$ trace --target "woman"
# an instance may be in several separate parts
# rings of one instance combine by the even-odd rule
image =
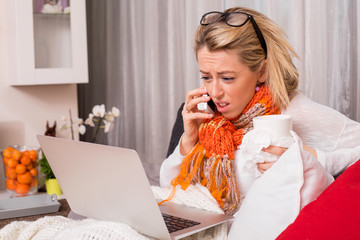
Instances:
[[[241,144],[243,136],[252,128],[252,120],[255,116],[274,114],[286,114],[293,117],[293,129],[303,141],[305,150],[313,154],[330,174],[336,175],[360,158],[360,133],[360,124],[329,108],[313,102],[297,91],[298,81],[298,72],[291,59],[296,54],[285,38],[282,30],[265,16],[253,10],[242,8],[233,8],[222,12],[211,12],[204,15],[195,35],[195,51],[203,81],[203,87],[188,91],[183,111],[184,133],[177,148],[162,164],[160,172],[160,185],[166,187],[180,185],[185,190],[189,184],[200,183],[207,187],[225,213],[234,214],[239,209],[241,196],[236,172],[237,162],[242,160],[234,158],[237,147]],[[197,110],[197,104],[211,101],[215,103],[216,108],[214,113]],[[277,155],[282,155],[287,149],[272,146],[262,150]],[[271,167],[273,163],[258,163],[258,169],[262,174]]]

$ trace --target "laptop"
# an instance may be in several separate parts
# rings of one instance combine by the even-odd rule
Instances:
[[[76,214],[100,220],[123,222],[127,224],[142,234],[159,239],[179,239],[222,223],[232,220],[232,216],[210,212],[168,202],[158,205],[137,152],[131,149],[122,148],[47,136],[37,135],[38,141],[59,183],[65,197],[72,211]],[[167,218],[174,216],[183,219],[188,219],[185,229],[167,229],[163,215]]]

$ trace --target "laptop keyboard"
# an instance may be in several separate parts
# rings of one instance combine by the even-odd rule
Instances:
[[[199,224],[201,223],[197,222],[182,218],[162,213],[163,217],[164,220],[168,229],[169,233],[175,232],[180,230],[194,226]]]

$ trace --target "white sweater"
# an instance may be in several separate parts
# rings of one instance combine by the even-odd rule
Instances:
[[[293,129],[302,140],[305,145],[316,149],[319,161],[326,171],[332,175],[336,175],[359,159],[360,159],[360,123],[352,120],[331,108],[316,103],[306,98],[301,92],[292,99],[288,108],[281,113],[292,116],[293,125]],[[180,170],[180,165],[184,157],[180,153],[179,144],[174,151],[162,164],[160,171],[160,187],[169,187],[172,179],[177,176]],[[240,159],[235,159],[235,161],[240,161]]]

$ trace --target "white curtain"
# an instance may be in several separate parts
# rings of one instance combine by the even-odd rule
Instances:
[[[164,160],[178,107],[184,100],[187,91],[200,86],[200,76],[192,47],[193,35],[203,13],[214,10],[222,10],[234,6],[243,6],[253,8],[265,14],[282,27],[287,34],[291,43],[301,58],[295,61],[301,75],[300,89],[308,96],[318,102],[334,108],[355,120],[360,121],[360,71],[360,56],[359,52],[360,36],[358,29],[360,25],[360,4],[355,0],[227,0],[186,0],[182,1],[168,0],[109,0],[105,1],[89,0],[86,2],[92,10],[88,12],[88,19],[92,19],[92,27],[102,29],[101,34],[92,34],[93,41],[98,42],[90,46],[107,45],[102,51],[89,48],[89,66],[103,65],[102,74],[90,73],[90,82],[97,82],[105,89],[103,94],[91,94],[92,105],[98,100],[104,101],[107,106],[116,106],[121,110],[121,115],[113,130],[107,137],[107,143],[111,145],[132,148],[138,152],[151,178],[156,183],[160,164]],[[95,10],[100,8],[102,16]]]
[[[359,28],[360,24],[360,2],[356,0],[294,0],[290,1],[286,0],[226,0],[225,8],[239,5],[253,8],[265,14],[280,26],[286,33],[290,42],[301,59],[295,61],[300,73],[300,89],[309,97],[315,101],[333,108],[341,112],[354,120],[360,121],[360,32]]]

